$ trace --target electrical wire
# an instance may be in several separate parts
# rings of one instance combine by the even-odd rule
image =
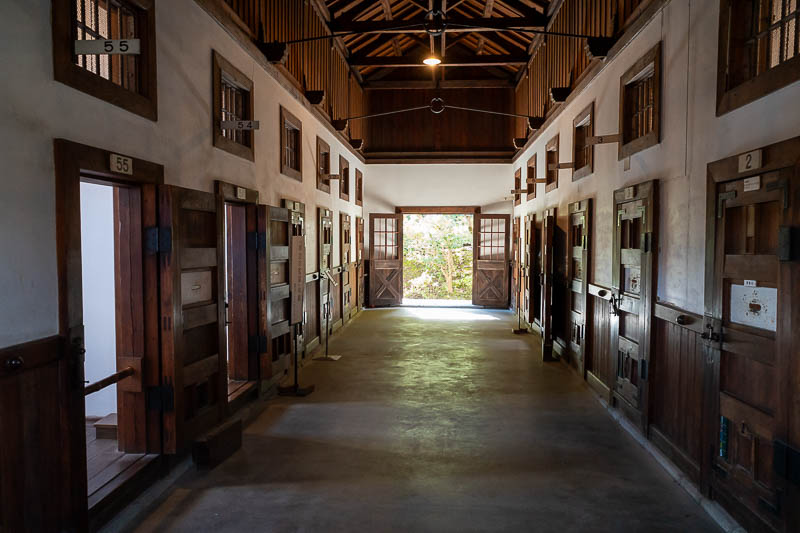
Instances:
[[[528,119],[533,117],[526,115],[489,110],[447,105],[439,98],[434,98],[429,105],[378,113],[357,116],[344,119],[348,121],[366,119],[379,117],[409,112],[426,109],[430,109],[434,114],[438,114],[447,109],[451,109],[488,114]],[[441,102],[441,111],[434,111],[433,102],[437,100]]]

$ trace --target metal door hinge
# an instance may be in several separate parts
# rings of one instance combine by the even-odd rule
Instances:
[[[164,412],[172,412],[174,409],[174,387],[170,384],[151,387],[146,388],[146,405],[148,410],[152,410]]]
[[[145,244],[144,244],[145,252],[150,255],[160,253],[171,253],[172,236],[171,227],[152,226],[145,228],[144,233]]]
[[[653,251],[652,248],[653,232],[646,232],[643,237],[642,244],[642,253],[648,253]]]
[[[266,232],[257,232],[253,231],[247,233],[247,248],[253,250],[266,249]]]
[[[797,227],[787,226],[780,226],[778,229],[778,259],[783,262],[794,261],[798,259],[798,252],[800,249],[800,232]]]
[[[772,191],[782,189],[783,193],[783,208],[784,210],[789,208],[789,188],[787,180],[783,178],[769,183],[765,187],[766,191]]]
[[[248,340],[248,353],[267,353],[267,336],[257,335],[259,336],[250,336]]]
[[[640,379],[644,381],[648,380],[648,361],[643,359],[639,361]]]

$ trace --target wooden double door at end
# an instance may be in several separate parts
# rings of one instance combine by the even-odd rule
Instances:
[[[703,339],[705,355],[706,440],[711,462],[704,468],[712,497],[721,501],[749,531],[800,531],[800,334],[800,175],[800,137],[739,156],[728,158],[708,165],[706,300]],[[748,169],[748,159],[760,155],[761,164]]]

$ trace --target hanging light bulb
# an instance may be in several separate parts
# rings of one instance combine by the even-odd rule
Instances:
[[[423,62],[425,65],[432,66],[436,66],[440,64],[441,63],[441,59],[434,55],[431,55],[431,56],[424,59]]]

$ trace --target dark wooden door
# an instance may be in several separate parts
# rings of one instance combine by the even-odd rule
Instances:
[[[241,204],[224,203],[225,214],[225,249],[226,273],[224,295],[225,300],[228,359],[228,376],[229,380],[245,381],[250,378],[248,344],[249,337],[248,324],[248,284],[246,206]]]
[[[158,396],[163,412],[164,434],[164,449],[166,453],[177,453],[186,449],[194,438],[214,426],[224,415],[227,409],[227,348],[225,340],[223,287],[224,283],[222,217],[218,217],[218,203],[214,194],[170,186],[161,186],[160,191],[160,240],[171,243],[160,250],[161,300],[162,383]]]
[[[709,415],[711,447],[714,451],[711,478],[712,494],[730,509],[748,530],[798,531],[799,477],[796,470],[800,453],[800,388],[797,384],[800,373],[800,338],[797,311],[800,304],[800,264],[797,247],[800,226],[800,138],[761,149],[764,167],[740,173],[737,156],[709,165],[709,207],[708,212],[709,242],[713,249],[707,256],[706,313],[703,336],[713,391],[710,405],[718,405],[718,416]]]
[[[556,208],[551,208],[545,212],[541,223],[540,260],[540,317],[543,360],[553,360],[553,328],[554,324],[553,303],[553,295],[555,283],[555,271],[554,242],[556,219]]]
[[[526,259],[526,269],[528,273],[528,281],[526,288],[528,294],[526,308],[527,315],[526,319],[529,324],[541,327],[541,244],[542,238],[540,225],[536,223],[536,215],[532,214],[527,217],[526,245],[525,248],[527,256]]]
[[[627,416],[644,430],[647,424],[647,393],[648,371],[651,348],[651,327],[656,278],[655,273],[655,252],[657,245],[657,181],[649,181],[614,191],[615,228],[613,242],[612,288],[614,292],[611,349],[612,356],[616,359],[614,393],[615,402]]]
[[[37,531],[85,531],[87,527],[87,484],[83,368],[83,328],[76,324],[72,329],[73,344],[65,337],[57,336],[0,350],[0,473],[0,531],[14,533]]]
[[[520,309],[521,298],[519,293],[521,285],[521,276],[519,270],[521,262],[520,259],[520,219],[518,217],[513,220],[513,228],[511,242],[512,249],[511,254],[510,268],[511,272],[511,291],[510,295],[511,299],[510,305],[511,309],[518,313]]]
[[[321,207],[318,210],[318,265],[319,279],[320,343],[324,342],[329,332],[334,316],[335,296],[329,293],[335,289],[326,274],[333,276],[332,267],[333,241],[333,222],[332,213],[329,209]]]
[[[269,290],[267,296],[267,320],[270,361],[269,375],[271,383],[281,379],[289,367],[293,346],[293,340],[291,330],[291,312],[292,308],[291,291],[291,277],[292,273],[291,250],[293,228],[290,219],[290,211],[285,208],[270,206],[263,206],[268,218],[267,242],[268,246],[267,255],[269,263]]]
[[[374,307],[397,305],[402,304],[403,290],[403,243],[402,214],[370,214],[370,304]]]
[[[507,308],[509,304],[509,296],[508,263],[510,255],[509,250],[509,234],[510,216],[501,214],[488,215],[476,214],[473,232],[473,291],[472,304],[486,307]]]
[[[351,316],[353,305],[353,279],[354,275],[351,269],[353,263],[352,256],[352,220],[350,215],[345,213],[340,213],[340,249],[341,281],[339,294],[341,295],[341,313],[343,323],[347,322]]]
[[[362,217],[356,217],[356,256],[355,260],[357,265],[356,274],[356,284],[355,282],[356,294],[355,301],[359,311],[364,308],[365,301],[364,256],[364,221]]]
[[[568,349],[571,363],[578,369],[580,374],[584,375],[585,363],[586,317],[588,284],[590,251],[591,219],[592,199],[569,204],[569,217],[567,278],[568,296],[567,300],[568,316]]]

